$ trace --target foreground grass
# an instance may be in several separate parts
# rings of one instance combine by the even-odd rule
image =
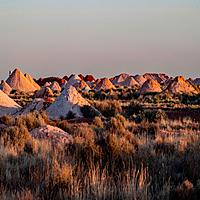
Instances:
[[[6,116],[0,120],[8,126],[1,129],[0,162],[0,199],[75,199],[79,200],[88,199],[145,199],[199,199],[200,189],[200,141],[198,136],[199,124],[188,119],[184,121],[170,121],[166,119],[143,121],[137,123],[128,120],[122,116],[112,112],[117,115],[112,117],[108,120],[104,122],[100,117],[96,117],[91,124],[86,123],[76,124],[70,124],[66,121],[50,122],[44,114],[32,113],[28,115],[14,118]],[[68,145],[56,144],[52,145],[49,141],[39,141],[31,136],[30,131],[35,128],[47,123],[59,127],[68,132],[73,136],[74,142]]]

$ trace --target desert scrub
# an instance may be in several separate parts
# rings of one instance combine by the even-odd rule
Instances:
[[[61,120],[63,121],[59,120],[56,124],[53,125],[56,126],[65,131],[66,132],[70,133],[71,127],[72,125],[69,124],[67,120]]]
[[[81,112],[82,112],[84,117],[87,118],[91,118],[91,119],[95,118],[95,117],[100,115],[100,114],[97,110],[92,107],[88,105],[83,105],[85,106],[81,107]]]
[[[4,128],[1,132],[0,136],[3,141],[4,145],[7,146],[12,146],[20,148],[20,149],[23,148],[26,143],[32,140],[32,138],[28,130],[25,126],[21,125],[19,126],[10,126],[6,128]]]
[[[126,111],[127,116],[136,115],[137,115],[143,112],[143,108],[142,107],[139,103],[135,101],[131,101],[129,105],[127,106]]]
[[[31,113],[24,115],[19,116],[15,118],[15,125],[18,126],[23,125],[29,129],[27,130],[33,130],[31,129],[37,128],[41,126],[46,124],[46,121],[47,119],[45,114],[41,114],[38,112],[31,112]]]
[[[146,110],[138,115],[138,116],[140,119],[138,122],[146,121],[152,123],[160,123],[161,121],[165,121],[167,120],[167,116],[165,112],[164,111],[159,109],[160,110]]]
[[[101,112],[103,116],[108,117],[113,117],[122,112],[122,108],[120,102],[115,100],[105,100],[103,101],[96,101],[93,103],[96,109],[100,111]]]
[[[124,116],[120,115],[115,116],[117,117],[113,117],[109,120],[111,121],[107,124],[107,128],[110,130],[118,132],[125,130],[127,123],[127,122]]]
[[[104,128],[104,123],[101,118],[101,117],[96,116],[94,119],[94,125],[95,125],[100,128]]]
[[[10,115],[5,115],[0,118],[0,122],[6,125],[10,125],[9,126],[13,125],[14,121],[14,118]]]

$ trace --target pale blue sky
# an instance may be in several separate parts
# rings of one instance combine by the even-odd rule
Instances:
[[[110,76],[123,72],[134,74],[148,72],[165,72],[171,75],[183,74],[187,77],[191,76],[196,77],[200,76],[200,0],[142,0],[138,1],[134,0],[72,0],[0,0],[0,79],[7,78],[7,71],[19,64],[24,72],[28,72],[37,77],[53,75],[62,76],[66,74],[77,73],[91,73],[98,77],[101,76]]]

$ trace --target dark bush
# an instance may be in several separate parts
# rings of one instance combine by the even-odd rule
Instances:
[[[100,113],[95,109],[92,107],[88,105],[83,105],[85,106],[81,107],[81,112],[82,112],[84,117],[87,118],[96,118],[94,117],[99,116]]]
[[[12,146],[16,146],[20,148],[23,148],[26,142],[31,141],[32,138],[28,130],[25,126],[21,125],[20,127],[16,126],[11,126],[7,128],[4,128],[0,136],[3,141],[5,146],[12,145]]]
[[[131,102],[129,106],[127,108],[126,112],[128,116],[130,116],[134,114],[136,114],[136,115],[144,111],[143,110],[143,109],[141,105],[137,103],[133,102]]]
[[[76,116],[76,114],[71,111],[69,111],[66,117],[66,119],[71,120],[69,119],[74,119]]]
[[[144,113],[144,116],[147,121],[151,123],[152,122],[156,123],[162,121],[160,120],[165,119],[166,121],[167,117],[167,116],[165,112],[161,110],[153,110],[149,111],[145,111]]]
[[[104,100],[106,101],[99,102],[95,102],[94,105],[98,111],[99,110],[102,114],[103,116],[108,117],[113,117],[122,112],[122,108],[120,102],[119,102],[115,100]]]

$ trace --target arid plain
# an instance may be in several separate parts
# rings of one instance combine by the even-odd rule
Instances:
[[[36,79],[27,73],[21,72],[18,67],[14,71],[10,72],[7,80],[3,80],[0,85],[0,185],[0,199],[75,199],[79,200],[88,199],[139,199],[143,200],[150,199],[181,199],[199,199],[200,193],[200,88],[200,78],[186,79],[182,76],[170,77],[166,74],[160,73],[146,73],[142,75],[122,73],[113,77],[105,77],[97,79],[92,75],[73,74],[62,77],[48,77]]]

